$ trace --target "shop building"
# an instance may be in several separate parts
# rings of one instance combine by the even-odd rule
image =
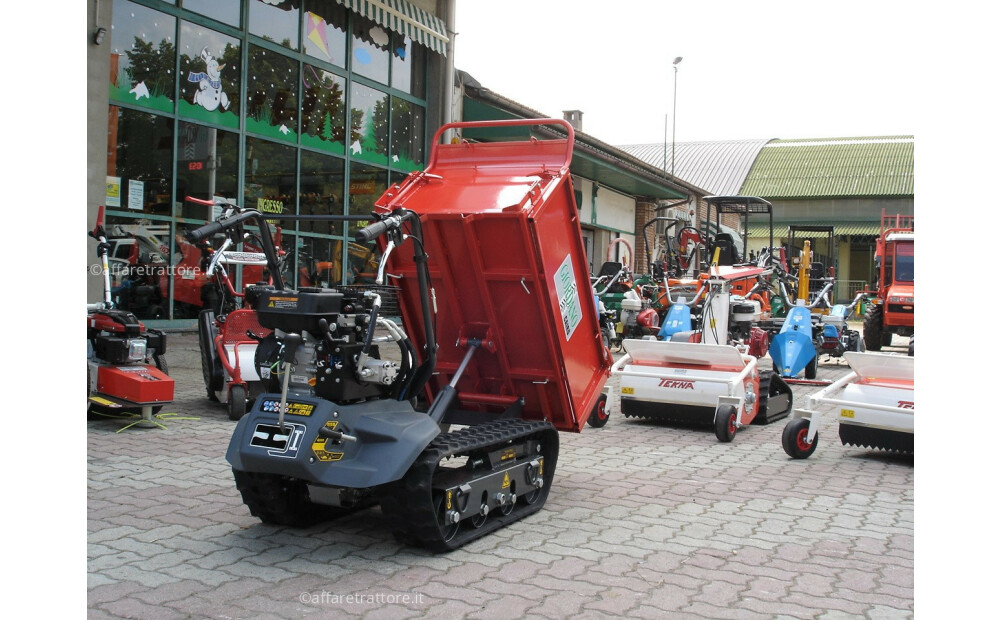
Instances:
[[[446,120],[449,35],[445,19],[454,2],[424,0],[96,0],[89,9],[91,43],[88,47],[88,226],[93,226],[100,204],[106,208],[105,226],[112,238],[112,269],[118,303],[143,319],[169,321],[178,327],[192,322],[205,302],[205,277],[200,273],[201,251],[183,240],[183,233],[216,217],[218,210],[185,201],[185,197],[234,200],[237,204],[275,215],[366,215],[386,187],[425,165],[429,137]],[[287,257],[286,276],[298,286],[352,283],[371,266],[371,252],[352,243],[353,231],[365,222],[274,221],[281,229],[281,245]],[[101,280],[95,276],[88,281],[88,297],[100,298]],[[88,264],[95,261],[92,242],[88,247]]]

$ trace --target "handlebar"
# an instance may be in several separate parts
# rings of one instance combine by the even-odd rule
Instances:
[[[230,216],[204,225],[186,233],[187,240],[193,243],[197,243],[211,236],[239,225],[249,220],[254,220],[260,231],[264,254],[267,258],[267,266],[276,289],[284,290],[279,260],[275,250],[274,244],[269,227],[263,215],[258,211],[250,209],[245,209]]]
[[[416,216],[413,211],[397,210],[398,215],[391,215],[386,217],[381,220],[360,229],[355,234],[355,241],[361,244],[365,244],[392,230],[399,228],[404,221],[411,219]]]
[[[186,238],[193,243],[197,243],[205,239],[213,236],[225,230],[228,227],[222,224],[222,219],[205,225],[187,233]]]

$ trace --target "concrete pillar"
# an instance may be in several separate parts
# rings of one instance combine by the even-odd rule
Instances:
[[[87,51],[87,162],[86,221],[89,230],[94,226],[99,206],[105,203],[107,175],[107,147],[111,30],[112,1],[102,0],[88,4],[86,26],[81,28],[80,33],[85,38]],[[103,278],[99,275],[90,274],[87,278],[87,302],[92,303],[103,299]],[[96,253],[96,243],[88,237],[86,265],[97,264]],[[103,38],[96,37],[99,27],[104,29]],[[83,235],[85,231],[80,229],[79,234]]]

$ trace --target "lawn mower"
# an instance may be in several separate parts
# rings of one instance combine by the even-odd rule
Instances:
[[[697,330],[683,330],[690,318],[684,310],[689,303],[680,298],[671,306],[666,323],[671,327],[661,331],[666,340],[623,340],[625,355],[616,362],[611,372],[620,377],[620,407],[623,415],[663,422],[713,426],[718,440],[731,443],[737,430],[751,423],[767,424],[787,416],[792,407],[792,393],[787,384],[769,370],[760,370],[757,359],[766,352],[766,335],[751,325],[760,312],[759,307],[741,297],[730,295],[730,283],[726,276],[714,275],[705,283],[708,289]]]
[[[285,289],[264,214],[248,209],[188,233],[193,242],[252,221],[259,227],[273,284],[260,287],[255,308],[261,325],[273,330],[273,346],[258,345],[256,367],[271,369],[267,389],[237,424],[226,455],[245,505],[265,523],[305,525],[378,503],[399,540],[447,552],[542,509],[550,491],[558,456],[558,430],[578,432],[604,401],[602,391],[612,360],[601,339],[569,172],[573,143],[573,127],[559,118],[446,124],[435,135],[427,169],[391,186],[376,202],[370,224],[359,229],[354,239],[361,245],[376,242],[382,254],[376,281],[392,272],[399,287],[401,325],[382,317],[379,292],[345,287]],[[541,125],[561,127],[555,139],[494,143],[440,143],[444,130]],[[398,349],[398,363],[380,352],[382,344]],[[401,254],[400,246],[412,248],[412,259]]]
[[[165,358],[166,338],[164,332],[146,328],[132,313],[115,308],[112,300],[108,259],[109,244],[104,228],[104,209],[102,205],[98,212],[97,223],[89,235],[97,241],[97,255],[101,263],[104,293],[104,301],[88,304],[87,327],[88,349],[87,360],[88,414],[96,413],[113,417],[140,418],[125,427],[165,427],[152,417],[165,404],[172,402],[174,394],[174,380],[168,377]]]
[[[788,455],[796,459],[808,458],[815,451],[818,441],[819,407],[829,405],[835,409],[839,426],[839,434],[842,444],[912,454],[914,447],[914,357],[897,355],[848,351],[843,354],[851,368],[851,372],[810,397],[806,408],[795,410],[782,435],[782,447]]]
[[[264,388],[262,380],[269,376],[269,368],[259,369],[254,362],[259,342],[271,334],[272,330],[260,325],[254,307],[259,284],[246,285],[243,293],[236,292],[227,267],[234,265],[267,266],[267,256],[264,252],[238,251],[231,249],[251,237],[242,226],[235,225],[225,229],[225,238],[218,250],[206,248],[209,259],[205,272],[209,281],[215,283],[217,294],[210,297],[218,300],[218,307],[202,309],[198,318],[198,332],[203,377],[208,398],[214,402],[226,403],[228,418],[236,422],[245,414],[248,406]],[[187,197],[187,201],[206,206],[220,207],[221,219],[230,218],[244,210],[226,201],[218,202]]]

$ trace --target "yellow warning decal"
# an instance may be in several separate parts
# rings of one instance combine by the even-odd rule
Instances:
[[[504,472],[504,476],[503,481],[501,487],[502,489],[506,489],[510,487],[511,481],[510,482],[509,472]]]
[[[311,415],[315,409],[315,405],[307,403],[290,402],[286,403],[287,409],[287,414],[290,415],[302,416],[306,417]],[[337,422],[331,422],[336,426]],[[330,422],[327,423],[329,426]]]
[[[317,459],[324,462],[337,461],[341,460],[344,456],[344,452],[330,452],[325,449],[327,440],[323,436],[317,435],[312,444],[312,450]],[[339,423],[338,421],[327,421],[325,427],[335,431]]]
[[[848,409],[842,409],[841,412],[841,417],[848,418],[854,418],[855,414],[854,410]]]
[[[452,499],[453,491],[449,489],[446,493],[446,501],[445,506],[446,510],[451,510],[452,508]]]
[[[119,404],[103,398],[95,396],[90,396],[89,398],[90,402],[101,405],[113,407],[121,407],[121,405]]]
[[[621,393],[623,394],[634,395],[634,388],[632,387],[622,387],[621,389]]]
[[[544,458],[539,458],[538,475],[540,478],[543,476],[544,470]]]
[[[516,458],[516,451],[513,447],[508,448],[502,453],[500,458],[501,462],[509,460]]]

